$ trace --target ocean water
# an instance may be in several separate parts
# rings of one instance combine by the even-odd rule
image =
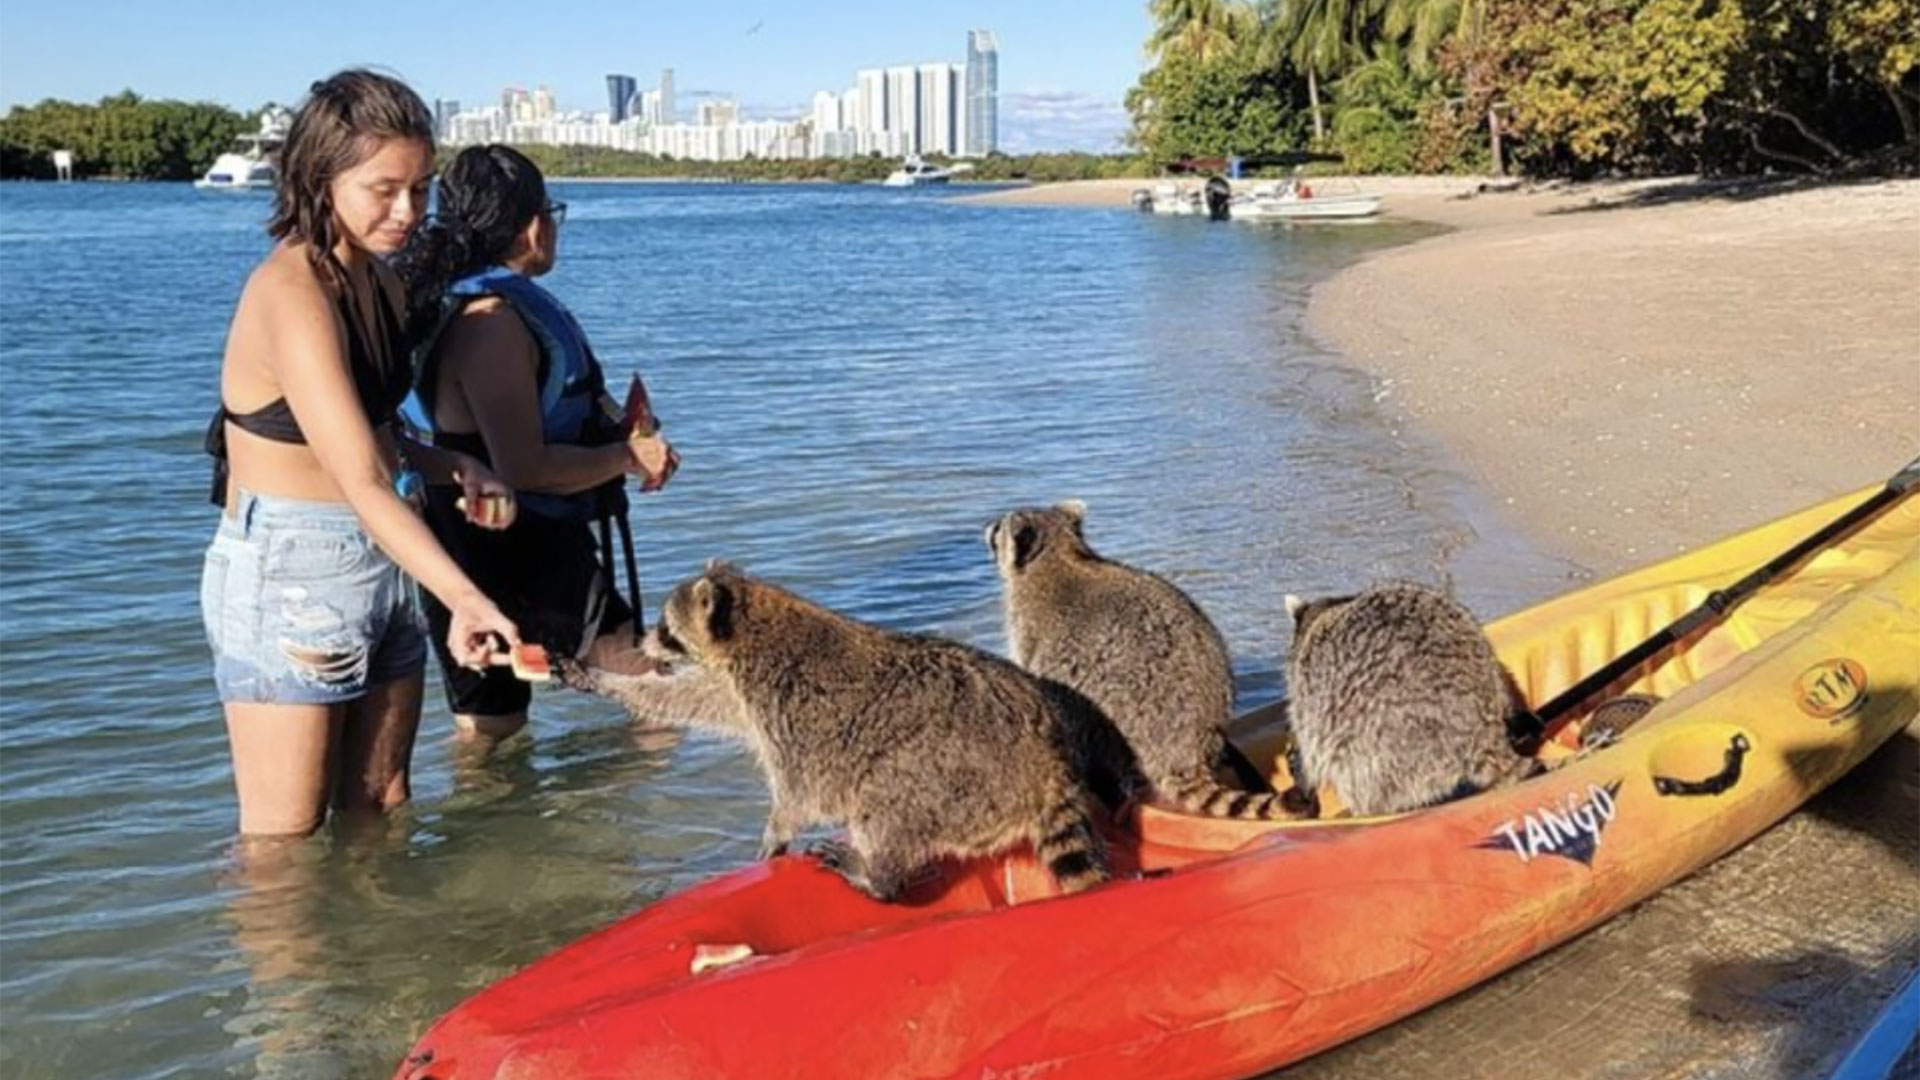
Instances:
[[[746,755],[713,737],[632,732],[612,705],[557,690],[537,697],[532,732],[481,763],[456,754],[437,681],[430,681],[410,806],[381,823],[328,830],[276,865],[241,865],[232,854],[235,813],[224,735],[197,608],[199,559],[215,525],[199,439],[214,398],[223,331],[245,276],[263,252],[267,199],[159,185],[0,185],[0,434],[0,643],[9,669],[0,702],[0,1068],[5,1077],[385,1076],[430,1021],[481,986],[655,898],[753,858],[766,800]],[[1417,226],[1271,229],[1088,210],[1010,209],[955,204],[939,193],[828,186],[556,184],[571,207],[551,287],[575,307],[615,380],[641,369],[685,465],[667,492],[635,499],[648,613],[670,585],[720,555],[857,617],[1002,648],[995,577],[980,528],[1012,505],[1080,497],[1096,547],[1172,577],[1216,618],[1233,649],[1243,706],[1278,695],[1285,592],[1322,593],[1389,576],[1455,581],[1466,601],[1490,617],[1562,589],[1569,569],[1507,534],[1438,450],[1395,434],[1367,378],[1339,364],[1300,329],[1309,288],[1367,252],[1428,234]]]

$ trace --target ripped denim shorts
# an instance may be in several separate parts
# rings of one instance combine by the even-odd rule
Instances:
[[[202,614],[214,657],[216,682],[222,703],[331,705],[363,697],[369,687],[422,672],[426,648],[411,583],[370,538],[348,505],[239,493],[231,515],[224,515],[205,557],[201,593]]]

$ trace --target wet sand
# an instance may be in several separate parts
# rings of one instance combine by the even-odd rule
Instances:
[[[1920,182],[1759,191],[1671,182],[1483,192],[1474,181],[1398,178],[1360,183],[1387,196],[1387,213],[1454,226],[1455,232],[1371,257],[1315,290],[1309,329],[1370,375],[1414,446],[1438,441],[1516,526],[1597,578],[1623,571],[1886,477],[1920,452]],[[1286,1071],[1289,1077],[1607,1078],[1824,1076],[1920,958],[1920,723],[1789,819],[1740,850],[1578,940],[1418,1016]],[[1122,206],[1141,181],[1103,181],[999,193],[980,200],[1004,204]]]

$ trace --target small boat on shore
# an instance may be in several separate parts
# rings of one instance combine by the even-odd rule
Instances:
[[[1293,179],[1259,187],[1233,201],[1230,213],[1232,220],[1259,222],[1264,221],[1342,219],[1362,219],[1375,216],[1380,212],[1382,199],[1380,195],[1364,193],[1318,193],[1306,181]]]
[[[1189,188],[1172,181],[1164,181],[1149,189],[1137,189],[1130,198],[1135,209],[1159,215],[1182,216],[1204,216],[1214,220],[1226,220],[1231,200],[1231,188],[1224,178],[1212,177],[1203,184]]]
[[[397,1080],[504,1080],[508,1077],[820,1078],[987,1076],[1235,1078],[1277,1068],[1403,1018],[1575,937],[1746,843],[1855,766],[1920,713],[1920,463],[1877,492],[1858,492],[1495,621],[1486,628],[1522,695],[1545,715],[1598,679],[1609,693],[1646,692],[1659,702],[1613,742],[1582,747],[1579,713],[1538,751],[1548,770],[1527,782],[1396,817],[1278,822],[1217,821],[1150,806],[1134,809],[1106,831],[1118,881],[1063,897],[1028,852],[944,866],[899,904],[876,903],[807,857],[787,856],[740,869],[647,907],[483,990],[431,1026],[397,1070]],[[1280,705],[1237,723],[1235,738],[1284,785]]]

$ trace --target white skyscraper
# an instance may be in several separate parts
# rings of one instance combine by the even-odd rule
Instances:
[[[677,109],[674,85],[674,70],[670,68],[662,70],[659,85],[660,107],[662,115],[662,123],[671,124],[677,122]]]
[[[920,102],[918,69],[911,66],[899,66],[886,69],[887,112],[885,132],[899,141],[888,140],[891,145],[903,145],[908,153],[920,152],[919,114]]]
[[[725,99],[708,99],[700,102],[697,107],[696,124],[703,126],[725,127],[739,122],[739,107],[736,101]]]
[[[660,126],[668,122],[663,111],[661,91],[656,89],[640,92],[637,115],[650,127]]]
[[[968,156],[984,156],[997,150],[997,45],[992,31],[977,29],[969,32],[965,82],[966,138],[962,151]]]
[[[813,94],[811,114],[813,126],[816,133],[827,133],[840,131],[843,125],[839,96],[830,91],[822,90]]]
[[[863,100],[858,86],[842,91],[839,100],[839,108],[842,130],[855,133],[866,130],[867,126]]]
[[[920,152],[952,156],[959,152],[956,117],[957,102],[955,85],[957,72],[954,65],[946,63],[920,64],[918,86],[919,103],[918,126]]]
[[[887,130],[887,84],[886,73],[879,69],[867,69],[857,72],[857,87],[861,100],[861,130],[873,135],[877,135]]]

